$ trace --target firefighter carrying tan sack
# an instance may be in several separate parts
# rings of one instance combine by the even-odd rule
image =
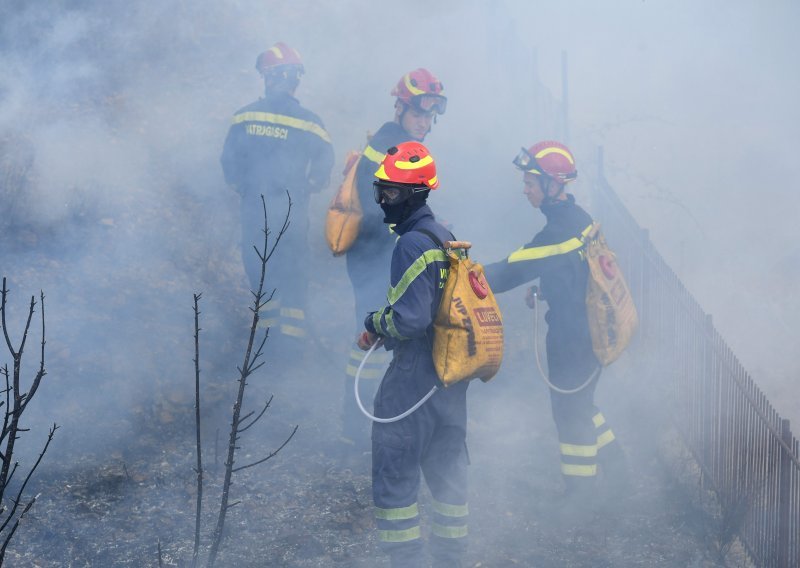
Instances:
[[[405,142],[389,149],[377,172],[374,184],[375,199],[383,211],[385,224],[394,223],[398,239],[392,255],[387,304],[367,317],[364,323],[366,329],[359,338],[359,346],[366,351],[380,339],[394,356],[375,397],[374,412],[378,418],[394,417],[409,409],[440,382],[434,365],[432,341],[435,318],[441,302],[450,264],[443,250],[426,232],[433,234],[441,243],[452,238],[448,230],[436,221],[426,202],[430,190],[437,188],[436,165],[426,148],[418,142]],[[423,473],[433,500],[430,546],[434,567],[460,567],[467,536],[467,514],[466,396],[468,381],[462,381],[437,391],[413,413],[400,420],[388,423],[375,422],[372,427],[372,484],[379,539],[382,549],[390,556],[392,568],[425,566],[417,498]]]
[[[546,225],[530,242],[509,255],[506,259],[486,266],[486,277],[495,293],[506,291],[539,278],[542,297],[548,304],[546,348],[552,411],[560,442],[561,470],[566,487],[566,505],[580,516],[587,513],[597,492],[596,479],[599,464],[603,469],[604,477],[621,484],[627,479],[624,455],[605,417],[594,404],[594,393],[602,368],[594,352],[587,315],[586,299],[589,270],[582,251],[586,234],[592,230],[593,221],[589,214],[576,204],[574,196],[565,192],[565,186],[578,177],[574,157],[568,148],[559,142],[543,141],[521,151],[512,163],[523,172],[524,193],[531,205],[546,216]]]
[[[388,269],[397,236],[383,220],[383,216],[377,207],[372,207],[374,174],[380,165],[387,149],[401,143],[414,140],[422,142],[431,129],[435,117],[445,112],[447,103],[442,84],[429,70],[421,68],[404,74],[390,93],[395,97],[394,120],[385,123],[370,139],[362,153],[355,174],[355,182],[363,213],[359,234],[354,244],[346,253],[347,272],[351,282],[355,299],[356,332],[361,329],[363,315],[384,300],[389,276]],[[370,448],[369,423],[356,406],[352,394],[355,374],[364,356],[354,343],[351,348],[345,370],[342,415],[342,451],[359,459]],[[371,355],[361,371],[361,392],[370,397],[373,395],[389,361],[388,353],[380,349]]]

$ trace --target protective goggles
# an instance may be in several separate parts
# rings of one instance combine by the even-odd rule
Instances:
[[[421,112],[434,112],[440,115],[445,113],[447,105],[447,98],[442,95],[426,94],[422,94],[411,97],[411,106]]]
[[[373,189],[375,202],[379,204],[396,205],[402,203],[410,198],[415,193],[428,190],[429,188],[421,186],[414,186],[402,184],[397,184],[390,182],[379,180],[373,182]]]
[[[514,158],[513,163],[519,170],[541,175],[542,172],[534,156],[533,156],[524,148],[522,148],[519,154]]]

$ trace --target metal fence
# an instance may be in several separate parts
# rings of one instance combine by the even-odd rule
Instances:
[[[759,566],[780,568],[800,568],[800,445],[790,432],[789,421],[780,417],[715,328],[711,316],[705,313],[649,240],[647,231],[640,228],[603,176],[602,148],[597,156],[600,166],[596,184],[594,209],[626,275],[638,308],[640,320],[638,350],[646,354],[648,365],[667,385],[676,426],[700,468],[703,482],[716,493],[722,512],[722,520],[735,530],[754,562]]]

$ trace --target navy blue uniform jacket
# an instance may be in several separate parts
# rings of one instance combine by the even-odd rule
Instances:
[[[541,296],[547,303],[549,308],[546,317],[548,329],[546,342],[549,372],[552,379],[575,379],[586,378],[599,364],[593,352],[587,317],[585,301],[588,278],[588,266],[581,253],[583,243],[580,238],[593,222],[589,214],[576,204],[573,196],[569,193],[566,200],[541,205],[541,210],[547,220],[545,227],[528,243],[503,260],[486,266],[485,273],[488,282],[495,293],[503,292],[538,278],[540,282]]]

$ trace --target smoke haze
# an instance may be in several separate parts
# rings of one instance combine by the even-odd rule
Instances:
[[[6,0],[0,7],[0,224],[3,235],[0,265],[12,288],[10,331],[22,329],[28,297],[42,289],[47,297],[49,373],[32,414],[39,429],[54,421],[64,425],[59,457],[76,448],[113,443],[124,432],[135,437],[138,407],[162,396],[191,405],[192,293],[202,291],[209,344],[203,367],[211,375],[232,377],[250,299],[239,255],[238,196],[224,184],[218,159],[232,113],[262,95],[263,85],[253,66],[257,55],[279,40],[301,52],[306,71],[296,95],[302,104],[320,115],[332,138],[337,160],[330,187],[311,201],[312,316],[319,318],[318,335],[345,361],[351,333],[352,294],[342,259],[331,258],[323,238],[324,211],[339,182],[343,157],[394,116],[390,90],[402,74],[419,66],[432,70],[444,84],[449,106],[426,140],[439,166],[441,185],[428,202],[459,238],[474,242],[474,257],[485,263],[498,260],[529,240],[543,226],[543,217],[529,207],[511,161],[519,148],[547,138],[562,138],[576,154],[580,179],[573,185],[578,202],[591,205],[590,182],[598,176],[597,147],[603,146],[605,177],[697,300],[781,415],[800,425],[798,378],[800,250],[796,240],[800,170],[800,73],[798,69],[800,5],[795,2],[626,0],[598,3],[567,1],[314,2],[56,1],[47,3]],[[471,403],[484,430],[476,439],[491,443],[485,432],[515,425],[490,423],[509,406],[507,382],[533,377],[531,353],[509,353],[509,369],[494,384],[471,387]],[[501,305],[515,331],[508,348],[530,347],[529,314],[520,312],[522,290],[503,296]],[[114,424],[112,429],[74,422],[77,409]],[[563,53],[566,57],[568,132],[562,121]],[[609,379],[599,387],[610,400],[624,390]],[[546,412],[543,389],[527,394]]]

